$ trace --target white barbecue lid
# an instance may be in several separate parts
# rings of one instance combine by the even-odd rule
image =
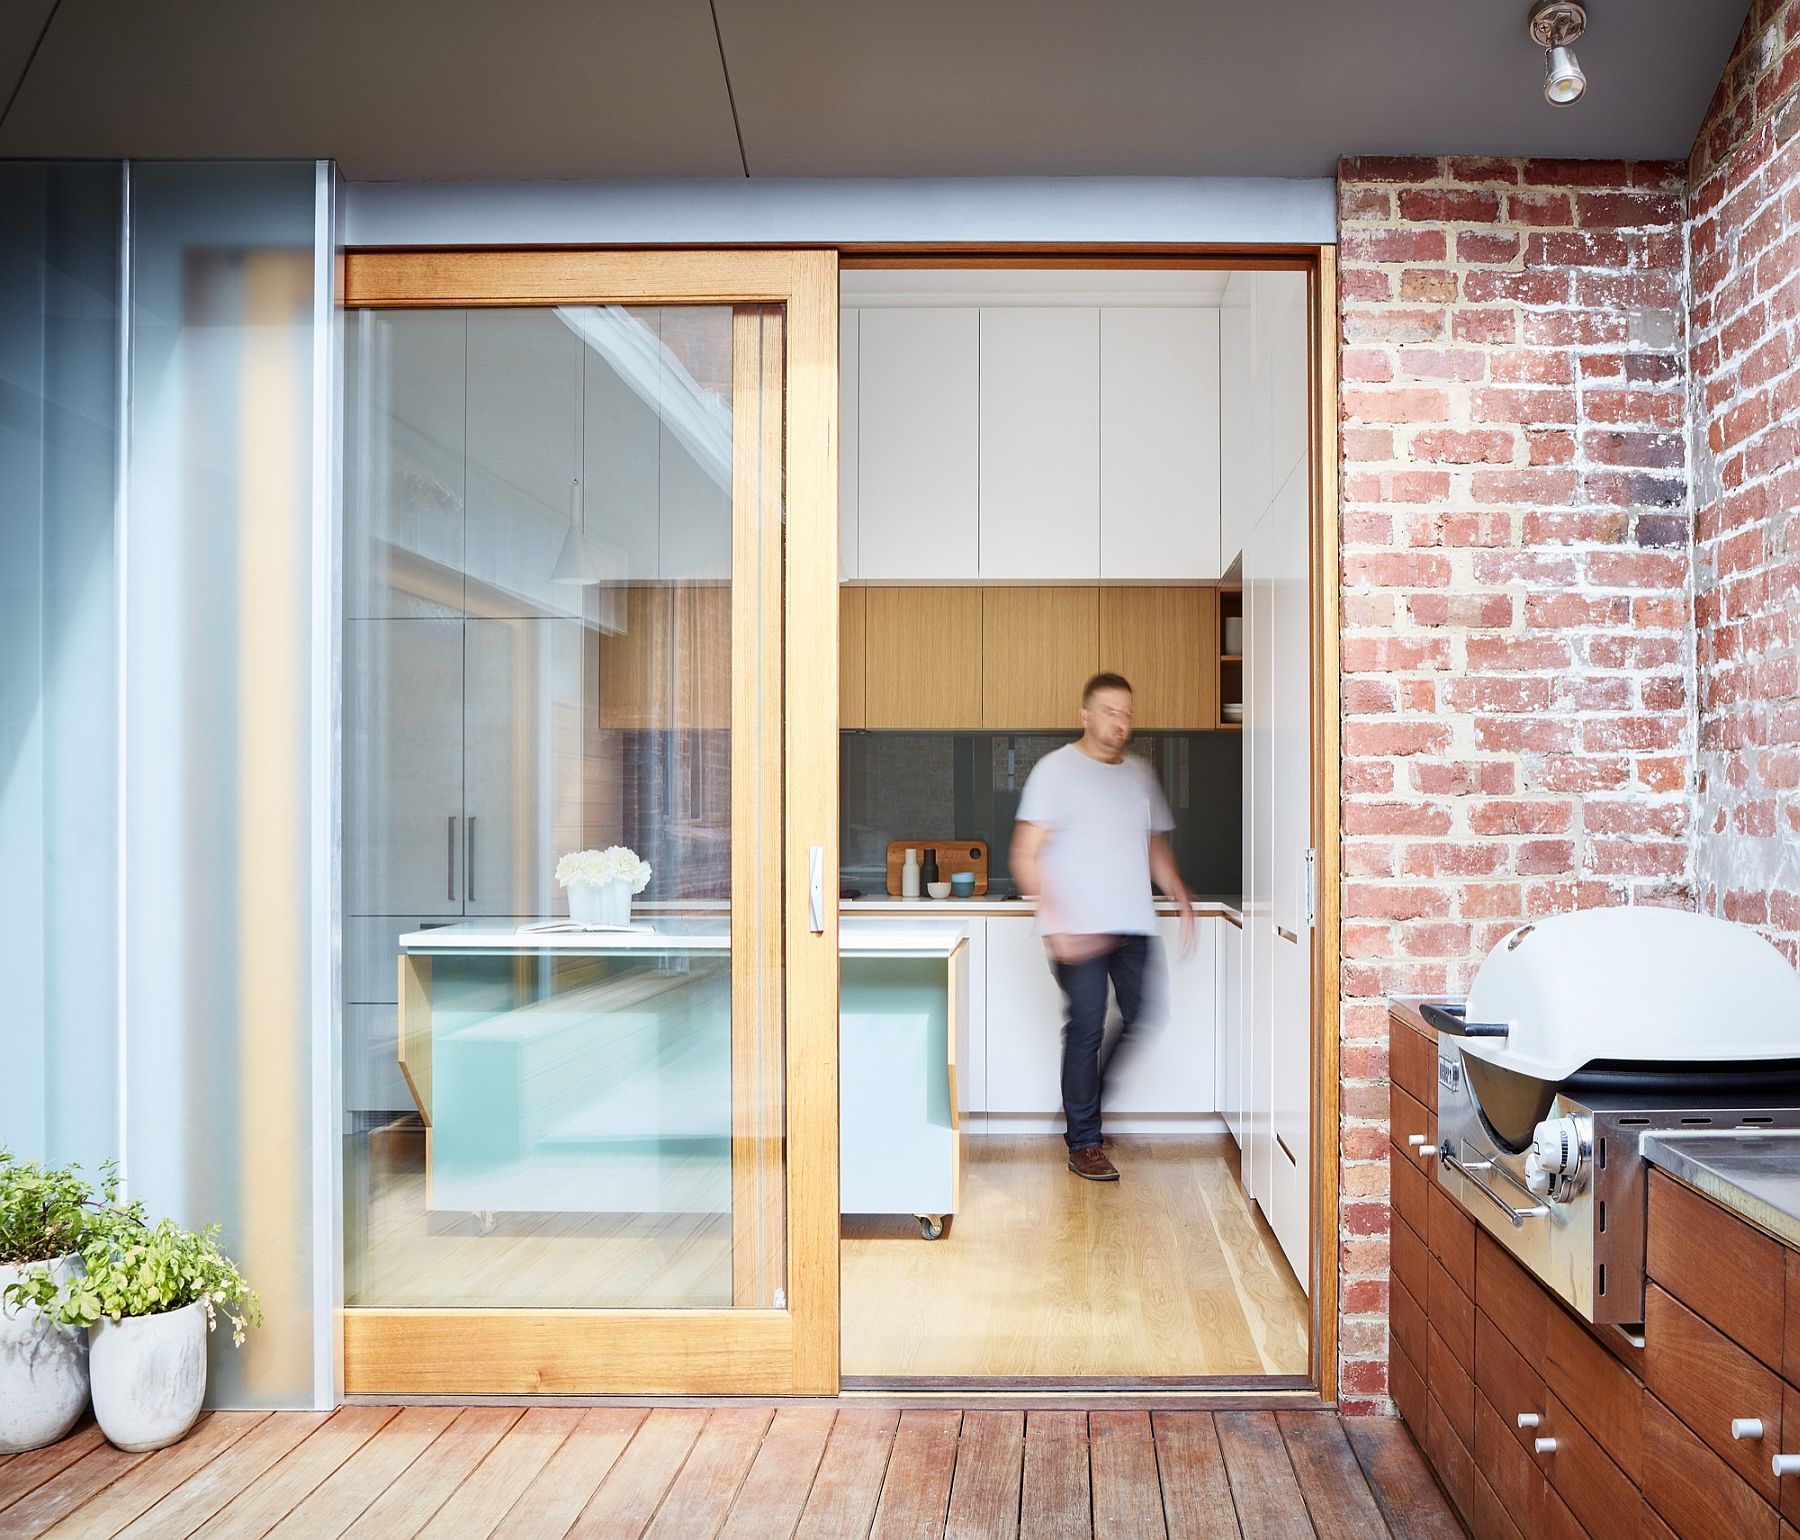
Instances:
[[[1463,1051],[1547,1081],[1561,1081],[1594,1060],[1694,1062],[1800,1058],[1800,977],[1779,950],[1753,930],[1731,922],[1687,912],[1645,907],[1598,909],[1554,916],[1517,928],[1499,943],[1480,966],[1466,1003],[1466,1021],[1507,1023],[1507,1037],[1460,1039]]]

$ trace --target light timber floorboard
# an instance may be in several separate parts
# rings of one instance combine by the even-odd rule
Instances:
[[[964,1207],[937,1242],[923,1241],[911,1216],[846,1218],[842,1254],[842,1373],[877,1380],[922,1378],[1251,1377],[1306,1374],[1308,1303],[1267,1225],[1238,1185],[1236,1148],[1228,1136],[1118,1137],[1109,1151],[1123,1173],[1120,1183],[1088,1183],[1069,1173],[1060,1136],[986,1135],[967,1139]]]

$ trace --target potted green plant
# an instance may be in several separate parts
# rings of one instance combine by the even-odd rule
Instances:
[[[139,1202],[107,1209],[91,1226],[80,1252],[82,1271],[55,1290],[34,1281],[32,1302],[61,1325],[87,1328],[93,1405],[102,1433],[117,1447],[131,1452],[158,1449],[181,1440],[192,1426],[204,1401],[207,1372],[207,1335],[222,1314],[230,1323],[235,1346],[243,1344],[246,1325],[261,1324],[260,1303],[233,1261],[218,1247],[219,1225],[191,1232],[166,1219],[150,1226]]]
[[[87,1407],[89,1392],[88,1344],[86,1331],[55,1321],[35,1301],[54,1296],[79,1272],[79,1252],[92,1222],[93,1191],[76,1166],[50,1167],[16,1157],[10,1150],[0,1146],[0,1454],[16,1453],[54,1442],[69,1432]],[[108,1200],[116,1195],[116,1177],[110,1164],[105,1170],[103,1193]]]

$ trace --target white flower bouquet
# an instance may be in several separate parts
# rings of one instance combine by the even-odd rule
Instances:
[[[590,849],[566,854],[559,859],[555,873],[557,883],[566,888],[578,882],[601,884],[618,881],[629,883],[632,895],[643,891],[651,879],[653,869],[628,847],[614,845],[603,851]]]
[[[624,928],[630,924],[631,896],[642,891],[651,879],[652,868],[627,847],[613,846],[601,851],[588,849],[563,855],[556,866],[556,878],[568,893],[570,918],[577,924],[607,928]]]

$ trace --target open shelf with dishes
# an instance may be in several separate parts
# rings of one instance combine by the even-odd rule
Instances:
[[[1219,632],[1217,640],[1218,678],[1216,696],[1218,703],[1218,726],[1220,730],[1241,731],[1244,712],[1244,641],[1243,594],[1240,586],[1223,586],[1218,590],[1217,621]]]

